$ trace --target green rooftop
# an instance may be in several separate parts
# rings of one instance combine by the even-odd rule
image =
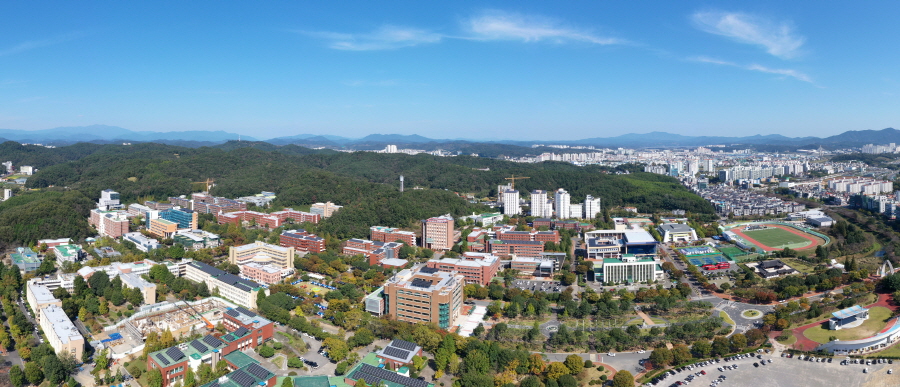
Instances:
[[[248,355],[240,351],[234,351],[224,356],[224,359],[233,365],[237,368],[242,368],[247,366],[251,364],[259,364],[259,362]]]
[[[294,377],[293,382],[294,387],[329,387],[333,385],[329,380],[329,376],[301,376],[297,377]],[[276,385],[280,385],[282,383],[277,381]],[[344,378],[340,378],[342,382]]]
[[[68,244],[64,245],[60,245],[55,247],[57,252],[64,257],[76,257],[81,250],[81,246],[77,245],[71,245]]]

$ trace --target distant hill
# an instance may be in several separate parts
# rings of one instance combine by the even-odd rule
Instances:
[[[828,147],[859,146],[871,143],[879,144],[900,143],[900,130],[887,129],[849,131],[829,137],[789,137],[779,134],[739,136],[689,136],[659,131],[644,133],[632,133],[611,137],[597,137],[567,141],[525,141],[512,139],[491,141],[467,139],[433,139],[421,135],[385,134],[371,134],[361,138],[349,138],[340,136],[306,133],[267,139],[266,143],[278,146],[295,145],[310,148],[326,148],[360,150],[380,149],[389,144],[404,148],[431,150],[440,149],[470,153],[498,155],[515,155],[539,153],[547,150],[531,147],[537,144],[554,145],[591,145],[599,147],[692,147],[708,145],[751,146],[761,149],[771,149],[794,150],[798,148],[824,146]],[[168,132],[134,131],[119,127],[103,125],[92,125],[76,127],[63,127],[33,131],[8,129],[0,129],[0,138],[23,143],[37,143],[62,146],[83,142],[102,144],[114,144],[124,142],[151,142],[191,147],[212,146],[236,140],[252,142],[260,140],[251,137],[223,131],[190,131]],[[557,148],[548,150],[560,152]]]

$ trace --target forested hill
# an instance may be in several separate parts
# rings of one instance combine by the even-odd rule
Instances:
[[[236,197],[254,194],[263,190],[277,192],[276,206],[291,207],[329,200],[347,207],[322,225],[321,229],[340,237],[365,237],[370,225],[412,227],[423,218],[448,213],[458,216],[487,209],[482,206],[468,203],[454,193],[473,193],[480,196],[493,196],[498,185],[507,182],[503,179],[513,174],[531,177],[516,183],[525,198],[529,190],[565,188],[571,193],[573,202],[581,202],[587,194],[601,197],[604,207],[632,205],[646,212],[677,209],[710,214],[714,211],[708,203],[685,189],[673,178],[647,173],[616,175],[598,167],[579,167],[564,163],[523,164],[476,157],[438,157],[427,155],[381,154],[368,152],[346,153],[323,152],[295,146],[261,149],[251,146],[223,149],[206,147],[194,149],[155,144],[87,146],[80,144],[71,147],[83,147],[91,151],[74,152],[66,147],[40,150],[58,163],[44,167],[27,181],[30,188],[61,187],[79,191],[90,200],[96,200],[101,190],[109,188],[120,192],[125,203],[151,199],[164,200],[168,197],[192,193],[192,183],[214,178],[213,195]],[[405,175],[407,191],[402,194],[398,191],[400,174]],[[417,185],[425,190],[414,190]]]

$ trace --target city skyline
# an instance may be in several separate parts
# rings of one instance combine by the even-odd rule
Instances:
[[[898,69],[890,65],[898,54],[884,49],[897,39],[889,31],[897,3],[875,2],[849,8],[817,6],[813,12],[802,3],[760,2],[738,5],[707,2],[634,4],[630,3],[589,4],[582,7],[535,4],[426,4],[404,2],[374,10],[369,4],[227,3],[202,2],[189,4],[92,4],[6,3],[0,9],[12,18],[0,30],[0,128],[32,130],[99,124],[118,126],[137,131],[223,130],[262,139],[310,133],[358,138],[377,133],[418,134],[432,138],[567,140],[659,131],[689,135],[735,136],[781,134],[791,137],[834,135],[845,131],[897,127]]]

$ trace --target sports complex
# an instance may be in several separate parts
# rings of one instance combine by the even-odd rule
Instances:
[[[761,252],[769,252],[786,248],[794,250],[805,250],[814,249],[820,245],[824,246],[830,243],[830,237],[816,231],[787,223],[777,222],[753,222],[723,226],[725,238],[742,248],[755,250]]]

